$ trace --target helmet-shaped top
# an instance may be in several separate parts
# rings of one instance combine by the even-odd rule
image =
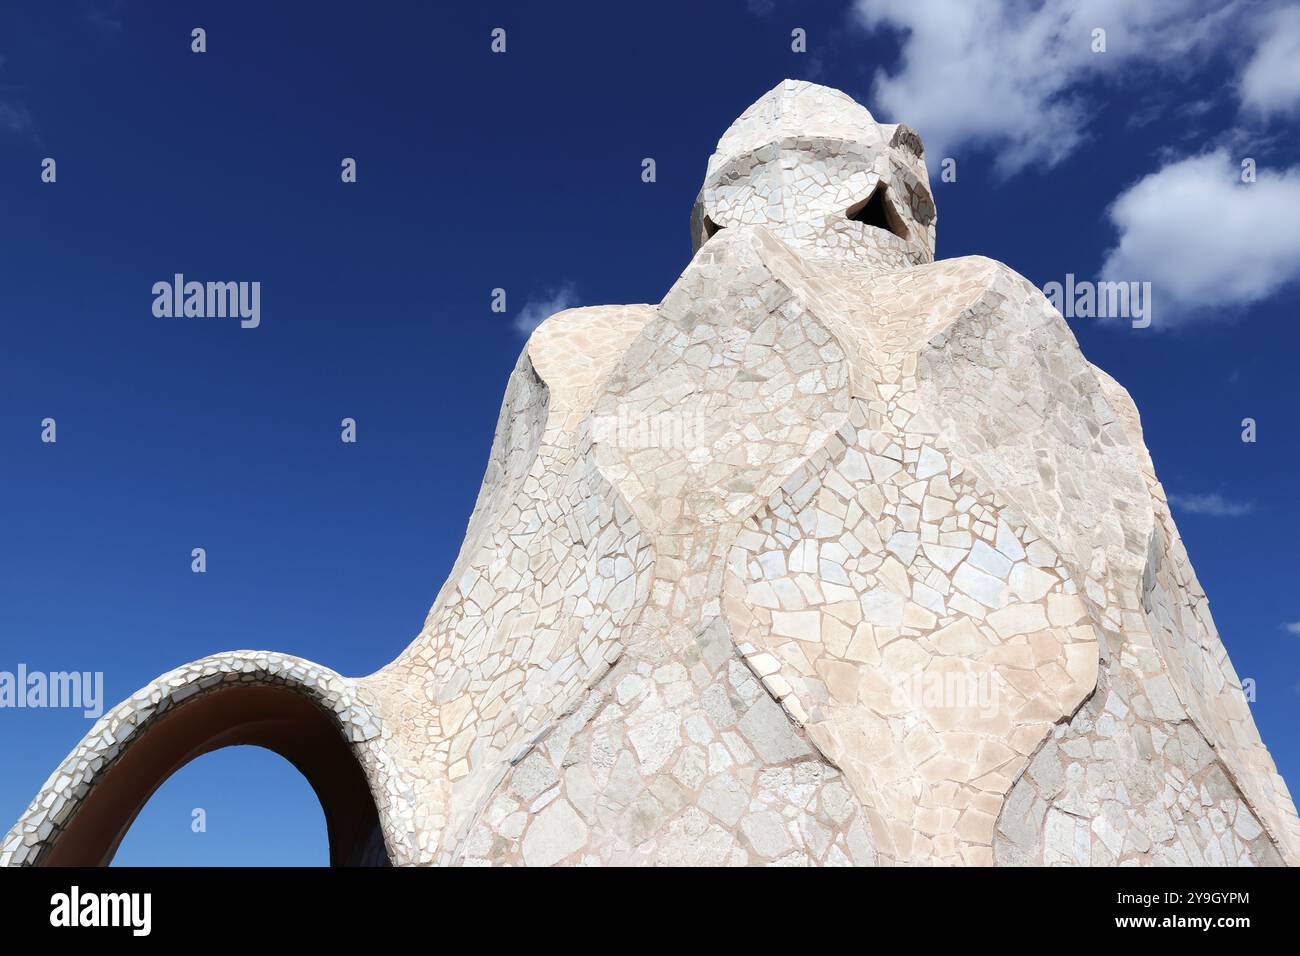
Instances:
[[[878,124],[866,109],[838,90],[802,81],[785,80],[755,102],[725,131],[712,157],[692,217],[693,250],[700,248],[718,229],[739,225],[761,225],[807,253],[837,256],[881,266],[901,268],[933,260],[936,215],[919,137],[908,126]]]

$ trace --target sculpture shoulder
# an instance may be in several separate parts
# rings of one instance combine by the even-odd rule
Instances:
[[[525,347],[525,353],[536,373],[551,390],[553,397],[557,392],[586,391],[602,382],[656,312],[656,306],[647,304],[591,306],[567,309],[554,313],[539,324],[532,332]]]
[[[818,277],[837,290],[856,346],[888,353],[916,351],[954,327],[1019,326],[1022,318],[1035,325],[1051,322],[1056,314],[1038,289],[1005,264],[984,256],[969,256],[927,263],[908,269],[883,273],[868,273],[838,266],[829,267]]]
[[[983,320],[996,319],[992,324],[1008,332],[1017,327],[1050,328],[1053,334],[1073,338],[1066,322],[1045,294],[1028,279],[1006,264],[984,256],[965,256],[933,262],[904,273],[907,292],[925,302],[941,302],[943,307],[935,310],[938,324],[968,318],[984,324]]]
[[[933,281],[960,282],[974,288],[1006,294],[1029,295],[1041,301],[1047,301],[1039,289],[1030,281],[1003,262],[985,256],[971,255],[936,261],[913,270],[920,277],[927,277]]]

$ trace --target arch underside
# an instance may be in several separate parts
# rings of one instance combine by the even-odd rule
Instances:
[[[251,745],[271,750],[288,760],[310,783],[325,814],[332,865],[357,865],[370,849],[373,861],[372,834],[378,831],[378,816],[363,772],[336,728],[314,703],[289,688],[270,685],[242,685],[201,696],[165,714],[132,744],[93,787],[58,839],[39,860],[41,866],[108,866],[124,836],[151,796],[173,773],[200,756],[228,746]]]
[[[354,697],[348,681],[306,662],[254,652],[237,652],[200,661],[164,675],[105,715],[55,772],[0,846],[0,862],[7,865],[100,866],[109,865],[128,830],[151,796],[172,774],[198,757],[227,746],[260,746],[285,757],[308,781],[320,802],[326,821],[331,865],[390,865],[390,856],[366,761],[373,764],[374,719]]]

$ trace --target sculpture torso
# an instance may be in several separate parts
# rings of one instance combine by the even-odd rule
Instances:
[[[1225,821],[1249,817],[1248,800],[1290,840],[1295,823],[1266,768],[1234,676],[1201,647],[1218,645],[1207,615],[1186,618],[1172,634],[1164,618],[1199,589],[1183,561],[1126,392],[1084,360],[1068,328],[1033,286],[1000,264],[980,258],[933,262],[935,215],[917,137],[904,127],[881,127],[846,96],[807,84],[785,83],[756,104],[722,137],[692,218],[698,253],[660,305],[571,309],[536,331],[516,372],[476,521],[485,522],[412,652],[384,676],[386,687],[422,683],[454,714],[438,740],[450,745],[439,786],[447,816],[440,859],[489,862],[942,863],[1266,861],[1276,854],[1250,823],[1207,839],[1169,803],[1167,786],[1211,794]],[[1206,761],[1208,739],[1221,748],[1224,761]],[[1182,711],[1200,711],[1195,734]]]

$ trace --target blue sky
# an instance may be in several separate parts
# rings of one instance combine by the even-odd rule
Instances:
[[[103,671],[109,707],[168,668],[225,648],[282,649],[357,675],[384,665],[412,639],[455,557],[483,470],[505,381],[523,343],[519,323],[566,305],[658,301],[689,260],[689,211],[716,138],[746,106],[784,77],[808,78],[849,92],[884,122],[907,121],[924,137],[939,211],[938,256],[980,254],[1004,261],[1040,286],[1072,275],[1153,282],[1154,325],[1072,318],[1084,354],[1130,389],[1196,569],[1238,673],[1258,682],[1254,716],[1285,777],[1300,787],[1300,612],[1296,557],[1297,284],[1300,273],[1300,14],[1274,2],[923,0],[667,3],[646,6],[392,3],[284,5],[249,2],[141,4],[5,2],[0,30],[0,669]],[[197,760],[163,786],[127,836],[118,863],[324,863],[324,820],[305,781],[276,755],[238,747]],[[77,710],[0,710],[0,819],[6,829],[90,723]],[[261,323],[153,317],[151,285],[180,271],[193,279],[261,281]],[[207,549],[208,573],[190,573],[192,548]],[[358,182],[340,182],[341,158],[357,159]],[[339,441],[341,418],[358,421],[358,442]],[[489,52],[492,28],[507,29],[507,53]],[[956,159],[957,181],[939,182],[940,158]],[[190,52],[193,27],[207,29],[207,53]],[[192,808],[207,810],[207,833],[191,833]],[[490,311],[492,289],[507,290],[507,314]],[[40,442],[44,418],[57,420],[57,444]],[[57,160],[57,182],[40,182],[43,158]],[[791,52],[793,28],[807,30],[807,53]],[[640,181],[644,157],[656,159],[657,182]],[[1245,417],[1257,420],[1258,442],[1240,440]],[[1257,165],[1256,183],[1239,182],[1245,157]],[[1106,29],[1106,52],[1091,51],[1095,27]]]

